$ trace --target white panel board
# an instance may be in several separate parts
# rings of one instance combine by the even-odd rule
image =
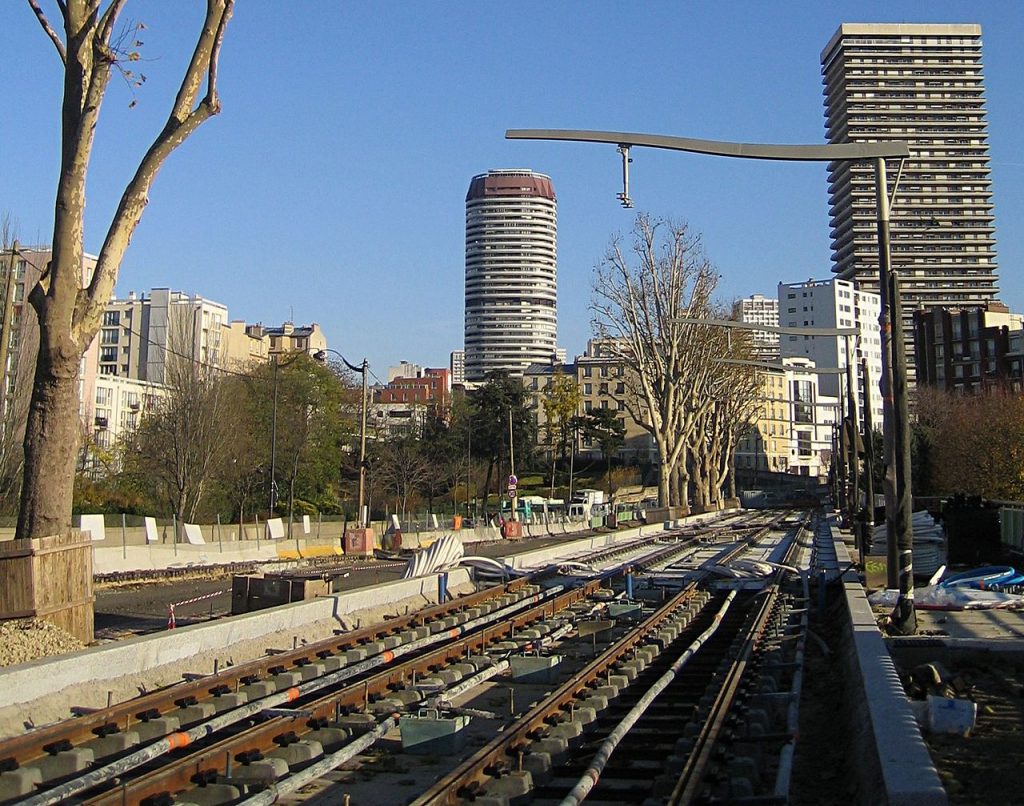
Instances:
[[[279,517],[266,520],[266,537],[269,539],[280,539],[284,538],[284,527],[282,518]]]
[[[146,541],[148,543],[155,543],[160,542],[160,537],[155,517],[148,517],[144,517]]]
[[[104,515],[100,514],[82,514],[80,527],[83,532],[86,531],[90,532],[92,541],[103,541],[105,537]]]
[[[202,534],[201,526],[194,524],[184,523],[183,525],[185,538],[188,543],[194,545],[204,545],[206,542]]]

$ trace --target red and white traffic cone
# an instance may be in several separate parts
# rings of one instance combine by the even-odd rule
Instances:
[[[168,607],[169,614],[168,617],[167,629],[174,629],[176,626],[175,611],[174,604],[170,604]]]

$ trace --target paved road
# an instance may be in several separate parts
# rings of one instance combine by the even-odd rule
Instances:
[[[167,628],[169,605],[174,603],[176,624],[180,626],[230,614],[231,605],[231,575],[212,576],[171,580],[98,588],[95,593],[95,632],[98,640],[107,640],[138,633],[151,632]],[[404,567],[389,561],[368,561],[348,562],[339,557],[343,570],[330,569],[335,592],[374,585],[400,578]],[[550,537],[468,544],[465,549],[468,555],[501,557],[579,538],[580,534],[562,537]],[[206,595],[210,598],[184,605],[178,603]]]

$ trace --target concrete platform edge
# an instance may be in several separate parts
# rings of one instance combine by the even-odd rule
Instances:
[[[90,681],[97,682],[144,672],[209,651],[213,651],[247,640],[291,629],[300,629],[304,624],[334,618],[342,627],[342,618],[360,609],[383,606],[417,595],[436,602],[438,590],[437,574],[426,577],[388,582],[375,586],[203,623],[89,648],[72,654],[42,659],[0,670],[0,708],[32,701],[73,685]],[[451,590],[470,582],[467,569],[449,571],[448,585]]]
[[[861,777],[862,802],[877,803],[881,795],[890,806],[944,806],[948,799],[912,712],[895,667],[868,601],[863,586],[844,577],[843,588],[849,619],[846,626],[850,650],[848,661],[852,666],[848,679],[854,682],[854,690],[850,692],[854,705],[852,717],[866,719],[868,731],[864,742],[870,741],[873,758],[868,758],[868,750],[862,747],[860,763],[854,765]],[[831,533],[838,548],[846,549],[834,528]],[[876,772],[882,781],[873,780]],[[879,782],[884,792],[878,792]]]

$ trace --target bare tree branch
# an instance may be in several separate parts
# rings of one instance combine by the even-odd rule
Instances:
[[[220,111],[216,85],[217,66],[225,29],[233,10],[234,0],[208,0],[207,14],[192,57],[167,122],[144,156],[133,178],[126,188],[101,250],[96,269],[88,287],[79,293],[75,314],[75,326],[85,335],[90,335],[97,329],[105,305],[116,283],[117,271],[147,204],[149,191],[158,172],[169,155],[204,122]],[[196,105],[196,99],[205,77],[208,89],[205,98]]]
[[[44,31],[53,43],[58,53],[62,63],[66,64],[67,58],[64,44],[57,32],[51,25],[45,14],[36,0],[27,0],[30,7],[36,16]],[[62,0],[58,0],[58,4],[62,13],[66,20],[67,12],[66,7]]]

